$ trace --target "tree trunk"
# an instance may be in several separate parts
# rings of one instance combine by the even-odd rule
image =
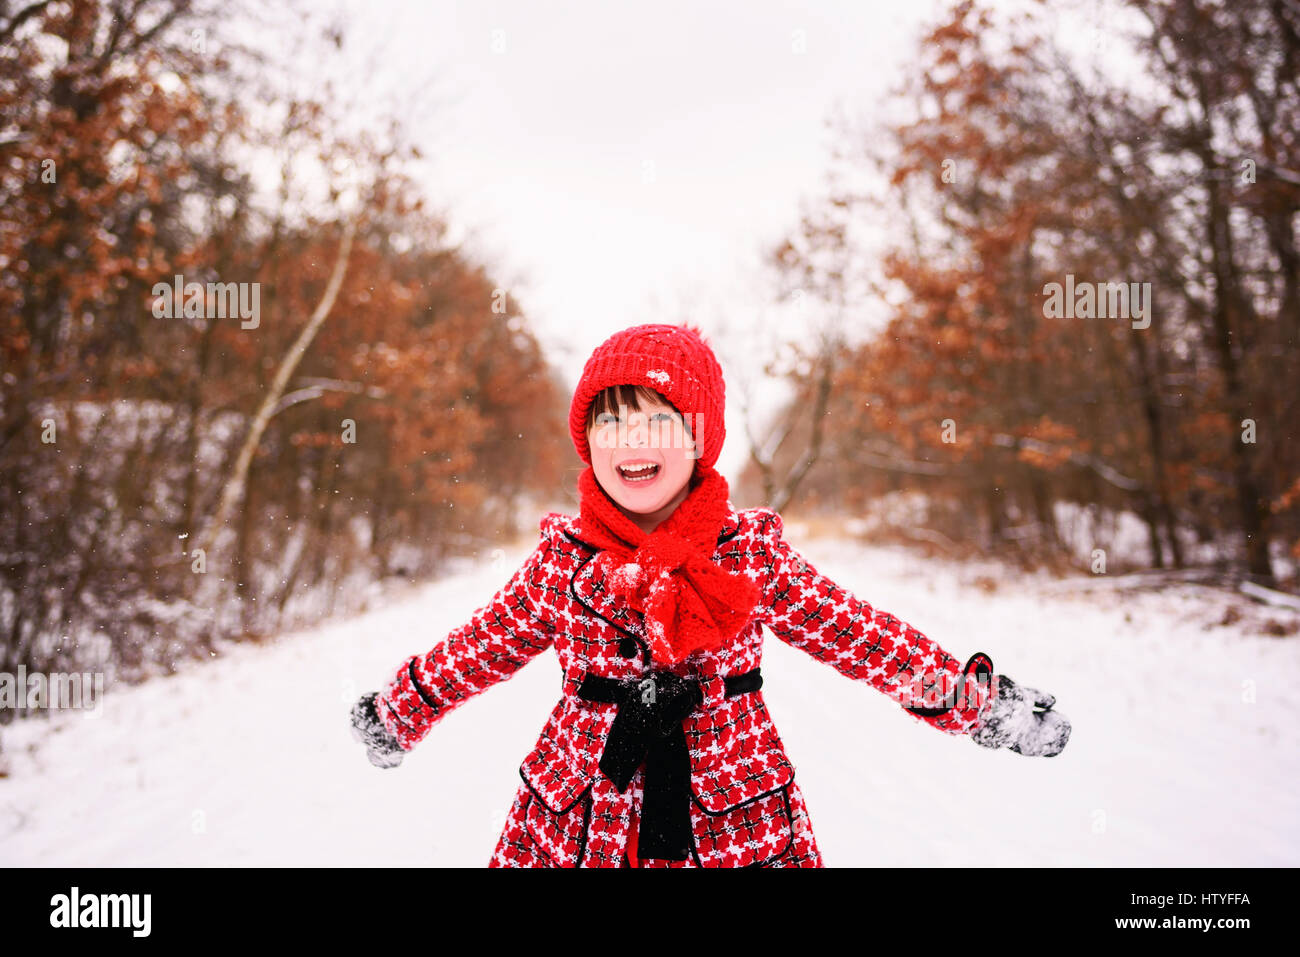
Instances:
[[[1240,285],[1233,259],[1233,247],[1227,209],[1222,200],[1219,185],[1211,180],[1207,185],[1207,233],[1215,282],[1211,337],[1224,378],[1226,403],[1231,417],[1231,429],[1242,429],[1242,422],[1248,418],[1249,401],[1241,377],[1232,325],[1234,311],[1240,312],[1241,296]],[[1242,532],[1244,536],[1248,569],[1261,583],[1268,584],[1274,581],[1268,548],[1266,504],[1255,479],[1248,444],[1238,435],[1232,439],[1233,470]],[[1213,167],[1208,155],[1203,158],[1207,169]]]
[[[339,251],[333,270],[321,299],[309,320],[282,360],[270,386],[250,424],[248,432],[237,456],[234,468],[223,489],[216,511],[197,538],[204,548],[210,546],[243,492],[247,475],[254,452],[290,377],[333,307],[345,273],[355,230],[355,220],[348,220],[344,228]]]

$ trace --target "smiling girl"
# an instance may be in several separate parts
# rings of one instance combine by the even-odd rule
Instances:
[[[382,694],[365,695],[352,710],[353,729],[375,765],[392,768],[448,711],[512,674],[545,649],[554,647],[561,666],[561,696],[519,771],[522,780],[488,866],[821,867],[823,863],[794,768],[763,701],[760,668],[764,631],[893,698],[907,713],[943,732],[1025,755],[1054,756],[1064,748],[1071,729],[1050,696],[994,674],[989,656],[977,652],[963,664],[924,635],[822,576],[783,536],[783,521],[773,509],[733,507],[726,480],[714,467],[725,437],[723,374],[712,351],[694,326],[644,325],[619,332],[598,347],[587,362],[569,410],[570,435],[585,467],[579,478],[580,516],[549,513],[540,520],[541,542],[492,600],[429,652],[408,657]]]
[[[649,534],[685,500],[695,476],[695,462],[699,455],[684,416],[660,395],[642,386],[611,386],[598,394],[592,402],[585,426],[596,480],[602,489],[616,489],[616,502],[632,522]]]

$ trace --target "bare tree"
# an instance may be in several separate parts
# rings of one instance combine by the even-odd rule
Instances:
[[[289,379],[333,307],[345,274],[355,231],[355,221],[349,219],[344,226],[338,255],[326,288],[312,315],[281,361],[269,388],[251,422],[231,472],[224,484],[217,508],[196,538],[193,547],[209,549],[218,530],[224,526],[236,504],[243,494],[246,479],[253,455],[265,429],[280,403]]]

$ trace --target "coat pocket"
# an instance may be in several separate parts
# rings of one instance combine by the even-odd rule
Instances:
[[[794,840],[793,821],[789,798],[789,789],[795,770],[778,746],[768,745],[753,751],[727,756],[705,768],[697,769],[691,778],[693,795],[692,824],[697,864],[702,867],[733,867],[762,866],[785,852]]]
[[[578,867],[585,853],[591,808],[591,776],[575,769],[564,753],[547,741],[539,745],[521,764],[520,774],[531,793],[524,819],[524,828],[540,850],[558,867]]]

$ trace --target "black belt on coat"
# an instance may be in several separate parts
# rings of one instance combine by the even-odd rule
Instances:
[[[585,700],[619,705],[599,762],[600,770],[623,793],[644,760],[645,764],[644,794],[638,834],[638,857],[668,860],[686,860],[691,844],[690,815],[691,792],[689,750],[682,722],[704,701],[700,681],[664,671],[654,671],[642,676],[623,680],[587,673],[575,694]],[[726,698],[758,690],[763,683],[759,668],[725,679]]]

